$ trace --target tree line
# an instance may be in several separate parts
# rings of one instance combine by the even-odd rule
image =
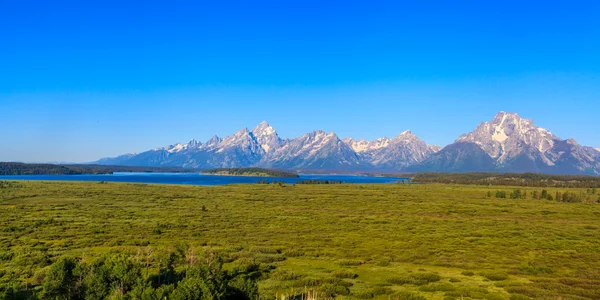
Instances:
[[[547,187],[570,188],[600,188],[600,176],[574,175],[555,175],[531,173],[438,173],[418,173],[413,175],[413,181],[423,183],[465,184],[484,185],[516,186],[533,187]]]
[[[288,172],[279,170],[259,168],[249,167],[251,168],[218,168],[207,170],[202,173],[209,174],[217,174],[239,176],[264,176],[284,178],[297,178],[300,176],[297,174],[292,172]]]
[[[115,172],[147,172],[145,173],[158,172],[185,173],[196,173],[202,171],[198,169],[175,167],[154,167],[132,166],[118,166],[106,165],[84,164],[32,164],[12,162],[0,162],[0,175],[70,175],[93,174],[111,174]]]
[[[529,193],[525,190],[515,189],[511,192],[507,192],[503,190],[497,190],[495,194],[490,191],[488,191],[486,196],[491,199],[494,194],[495,198],[499,198],[503,199],[507,198],[512,199],[527,199],[528,197],[539,200],[543,199],[548,200],[555,200],[560,202],[579,203],[600,203],[600,196],[598,193],[596,188],[588,188],[585,192],[581,191],[577,193],[568,191],[564,192],[556,191],[554,196],[545,189],[540,191],[535,190]]]
[[[253,268],[241,270],[228,271],[223,268],[223,258],[213,253],[197,256],[189,249],[184,254],[176,251],[167,252],[156,260],[150,259],[150,255],[131,255],[123,253],[112,253],[104,255],[90,262],[85,262],[78,258],[66,256],[58,259],[41,273],[37,273],[33,286],[17,281],[0,284],[0,299],[134,299],[258,299],[257,274]]]
[[[30,164],[10,162],[0,162],[0,175],[69,175],[92,174],[111,174],[111,171],[103,168],[97,168],[93,169],[85,166],[73,165],[38,164]]]

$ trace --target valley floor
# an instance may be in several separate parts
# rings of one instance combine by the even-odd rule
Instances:
[[[239,185],[211,187],[114,183],[48,182],[17,182],[3,185],[0,192],[0,283],[16,279],[34,286],[37,274],[58,257],[68,255],[88,260],[110,251],[146,252],[150,249],[174,248],[183,243],[199,251],[210,249],[224,256],[226,268],[235,269],[258,266],[260,296],[264,299],[297,295],[308,290],[344,298],[456,299],[600,299],[600,205],[530,199],[499,199],[487,197],[488,191],[504,190],[509,193],[516,188],[433,184],[411,185]],[[549,193],[570,191],[583,194],[586,190],[549,188]],[[524,188],[529,194],[542,188]]]

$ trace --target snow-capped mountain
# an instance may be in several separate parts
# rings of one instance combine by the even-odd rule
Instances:
[[[278,150],[282,145],[283,141],[278,135],[275,129],[271,126],[265,121],[264,121],[258,125],[252,130],[252,134],[253,134],[256,140],[261,146],[266,153],[271,153]]]
[[[437,152],[421,163],[408,168],[412,171],[458,172],[481,171],[526,172],[558,173],[565,174],[600,174],[600,156],[597,151],[590,147],[581,147],[574,139],[563,140],[544,128],[536,127],[532,120],[524,119],[514,113],[499,112],[490,122],[482,123],[473,131],[460,137],[452,144]]]
[[[393,139],[383,138],[373,141],[356,141],[350,138],[343,141],[333,132],[329,133],[318,130],[290,140],[281,139],[274,128],[266,122],[262,122],[251,130],[245,128],[228,137],[222,138],[215,136],[203,144],[193,140],[187,143],[180,143],[135,154],[128,154],[113,158],[100,159],[98,163],[103,164],[153,166],[178,166],[200,168],[256,166],[289,169],[318,170],[376,170],[399,171],[404,167],[420,162],[439,149],[439,147],[426,144],[409,131],[404,132]]]
[[[318,169],[331,170],[356,170],[364,168],[357,154],[347,145],[341,141],[335,133],[328,133],[319,130],[306,134],[301,137],[293,139],[288,142],[279,149],[266,156],[264,160],[260,165],[269,167],[314,170]]]
[[[460,136],[454,143],[443,148],[427,144],[408,130],[393,138],[384,137],[371,141],[348,138],[341,140],[334,132],[314,131],[293,139],[281,139],[275,129],[266,122],[261,123],[251,130],[245,128],[225,138],[215,136],[204,143],[193,140],[187,143],[179,143],[139,153],[101,159],[96,163],[114,165],[169,166],[204,168],[227,167],[248,167],[252,166],[300,170],[393,171],[417,172],[421,171],[442,172],[531,172],[565,174],[600,174],[600,150],[579,145],[574,139],[563,140],[546,129],[538,127],[531,120],[525,119],[514,113],[500,112],[490,121],[479,124],[474,131]]]
[[[411,165],[418,163],[424,160],[440,149],[438,146],[428,145],[408,130],[403,132],[393,139],[385,138],[381,138],[370,142],[365,140],[356,141],[351,138],[345,139],[344,142],[354,150],[358,154],[362,161],[383,170],[399,170]]]

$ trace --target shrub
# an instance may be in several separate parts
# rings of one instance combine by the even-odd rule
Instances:
[[[498,272],[485,272],[480,274],[482,275],[482,276],[492,281],[502,281],[508,279],[508,275],[506,273]]]
[[[409,292],[405,291],[403,291],[392,295],[391,297],[392,299],[403,300],[426,300],[426,298],[416,293]]]
[[[426,292],[435,292],[440,291],[445,292],[457,290],[456,289],[452,284],[448,283],[435,283],[437,284],[433,284],[420,287],[419,290]]]
[[[412,278],[419,281],[426,281],[427,283],[436,282],[441,280],[441,276],[437,275],[439,274],[431,273],[417,273],[411,275]]]
[[[271,279],[282,281],[284,281],[295,280],[300,279],[301,276],[291,271],[287,270],[277,270],[271,273]]]
[[[406,284],[419,285],[424,285],[429,283],[436,282],[441,280],[441,276],[433,273],[416,273],[408,276],[400,276],[396,277],[388,278],[387,282],[394,284],[402,285]]]
[[[65,299],[75,298],[79,292],[77,289],[77,272],[76,270],[79,266],[79,262],[73,258],[67,257],[61,258],[51,266],[43,281],[43,298],[53,299],[54,298],[67,298]]]
[[[386,258],[382,258],[377,261],[376,265],[379,266],[389,266],[391,263],[391,259],[388,257],[384,257]]]
[[[463,271],[461,274],[465,276],[474,276],[475,274],[474,272],[470,271]]]
[[[520,270],[528,273],[533,275],[537,275],[541,273],[544,274],[549,274],[554,273],[554,270],[549,267],[543,266],[539,266],[534,263],[529,262],[527,265],[523,265],[519,267]]]
[[[358,277],[358,275],[352,271],[347,269],[337,269],[331,273],[332,276],[338,278],[342,278],[353,279]]]
[[[393,292],[390,288],[378,286],[377,286],[367,290],[368,293],[373,295],[375,296],[391,294]]]
[[[413,284],[413,279],[407,276],[398,276],[396,277],[392,277],[387,279],[387,282],[394,284],[402,285],[407,284]]]
[[[370,299],[374,298],[374,296],[371,290],[365,290],[367,291],[363,291],[355,293],[354,292],[355,297],[359,299]]]
[[[334,289],[335,295],[337,295],[346,296],[350,294],[350,291],[348,287],[342,285],[338,285],[336,286],[335,287],[335,291]]]
[[[300,250],[296,249],[291,249],[284,252],[284,256],[289,257],[299,257],[304,256],[304,252]]]
[[[527,300],[531,299],[531,298],[521,294],[513,294],[510,296],[510,300]]]

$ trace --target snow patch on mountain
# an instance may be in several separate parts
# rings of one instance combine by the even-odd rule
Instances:
[[[580,146],[574,139],[562,140],[546,129],[535,126],[533,122],[514,113],[500,112],[490,121],[479,124],[474,131],[460,136],[454,143],[443,148],[427,144],[408,130],[392,138],[383,137],[371,141],[348,138],[341,141],[335,133],[318,130],[293,139],[281,139],[274,128],[264,121],[251,130],[244,128],[225,138],[214,136],[204,143],[192,140],[187,143],[179,143],[139,153],[134,153],[98,160],[97,164],[144,166],[178,166],[200,168],[231,167],[248,167],[252,166],[310,170],[399,171],[447,171],[458,172],[475,171],[532,172],[570,174],[589,174],[600,175],[600,148]]]
[[[430,157],[420,167],[416,165],[412,170],[425,170],[452,171],[461,170],[462,172],[473,171],[534,172],[573,174],[600,174],[600,155],[593,148],[580,146],[574,139],[563,140],[553,134],[545,128],[536,127],[532,120],[521,118],[517,113],[500,112],[490,121],[479,124],[474,131],[460,136],[451,147],[448,146]],[[480,152],[473,149],[471,145],[475,145],[491,158],[494,167],[490,167],[489,160],[481,156]]]

